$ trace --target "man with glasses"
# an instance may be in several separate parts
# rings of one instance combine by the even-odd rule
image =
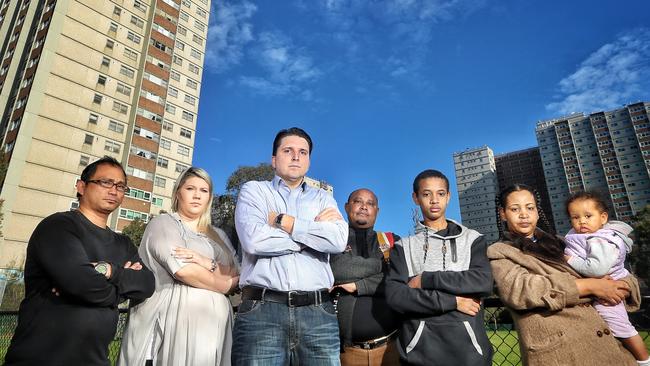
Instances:
[[[126,300],[141,301],[152,295],[155,286],[153,274],[142,265],[136,249],[127,236],[115,233],[107,225],[108,217],[121,203],[128,190],[125,173],[121,165],[113,158],[105,157],[85,167],[76,185],[80,208],[75,211],[59,212],[45,218],[35,229],[28,243],[25,267],[25,284],[26,296],[20,306],[18,324],[6,356],[5,365],[39,364],[64,365],[109,365],[108,346],[115,334],[118,320],[117,305]]]

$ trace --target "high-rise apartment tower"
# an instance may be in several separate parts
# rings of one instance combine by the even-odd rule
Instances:
[[[495,199],[498,192],[498,185],[495,160],[493,152],[488,146],[458,152],[453,155],[461,217],[464,225],[483,234],[489,243],[496,241],[498,237],[498,230],[496,224],[496,208]]]
[[[179,172],[191,165],[211,0],[0,0],[0,39],[4,39],[0,51],[0,95],[2,147],[8,167],[3,179],[1,198],[4,199],[3,245],[0,266],[10,261],[21,262],[27,240],[39,220],[54,212],[76,207],[75,182],[86,165],[105,155],[113,156],[124,164],[131,190],[118,211],[110,218],[110,227],[119,231],[135,218],[147,219],[151,215],[170,208],[172,187]]]
[[[638,102],[615,110],[593,113],[587,116],[581,113],[537,123],[536,132],[556,227],[559,233],[565,233],[571,228],[565,209],[565,201],[571,194],[581,190],[598,190],[608,202],[610,207],[610,218],[626,221],[650,203],[650,125],[648,121],[650,110],[650,102]]]

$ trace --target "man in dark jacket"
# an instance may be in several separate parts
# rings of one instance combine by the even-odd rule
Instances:
[[[28,243],[25,267],[25,285],[26,295],[20,306],[18,324],[5,359],[5,365],[109,365],[108,346],[113,339],[118,323],[118,304],[124,300],[141,301],[152,295],[155,287],[153,274],[142,265],[136,248],[127,236],[113,232],[106,224],[108,217],[121,203],[127,190],[125,173],[121,165],[113,158],[105,157],[85,167],[77,184],[79,209],[75,211],[59,212],[45,218],[35,229]]]
[[[359,189],[351,193],[345,206],[349,224],[348,244],[344,253],[332,256],[330,262],[335,280],[335,292],[338,298],[337,309],[342,346],[341,361],[344,366],[359,365],[399,365],[399,356],[395,342],[400,319],[388,306],[385,299],[384,278],[390,258],[390,250],[395,240],[392,233],[378,233],[372,230],[379,210],[377,197],[369,189]]]
[[[413,200],[421,209],[423,220],[417,224],[415,234],[396,243],[391,257],[389,274],[386,281],[387,300],[390,306],[404,317],[399,338],[399,347],[401,362],[406,365],[449,366],[487,366],[492,364],[492,348],[485,331],[480,299],[492,292],[492,278],[490,266],[486,255],[487,243],[482,235],[444,217],[450,197],[448,180],[441,172],[434,170],[425,170],[416,177],[413,186]]]

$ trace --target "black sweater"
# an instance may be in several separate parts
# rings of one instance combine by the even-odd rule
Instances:
[[[350,346],[353,341],[365,341],[387,335],[398,327],[399,321],[396,315],[386,303],[384,277],[388,270],[388,266],[384,262],[383,255],[378,242],[376,232],[372,229],[355,229],[350,227],[348,239],[348,246],[345,252],[331,257],[330,262],[336,285],[346,283],[354,282],[357,287],[357,291],[354,295],[338,289],[337,315],[339,320],[340,334],[343,346]],[[363,302],[362,311],[354,310]],[[394,235],[395,241],[399,240],[399,236]]]
[[[136,248],[126,236],[96,226],[78,211],[55,213],[46,218],[37,226],[28,243],[25,267],[25,284],[26,296],[20,306],[18,325],[5,359],[7,365],[108,365],[108,346],[115,334],[118,318],[117,305],[124,300],[141,301],[152,295],[155,287],[153,274],[146,268],[138,271],[123,268],[127,261],[142,263]],[[112,266],[112,274],[110,279],[97,272],[91,262],[108,261]],[[52,292],[53,287],[57,289],[59,297]]]

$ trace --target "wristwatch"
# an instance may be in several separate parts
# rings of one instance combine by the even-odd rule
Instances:
[[[97,272],[105,276],[108,273],[109,269],[109,265],[107,262],[99,261],[94,267]]]
[[[276,216],[274,224],[276,225],[273,225],[277,228],[281,228],[282,226],[282,219],[284,215],[285,214],[281,213]]]

